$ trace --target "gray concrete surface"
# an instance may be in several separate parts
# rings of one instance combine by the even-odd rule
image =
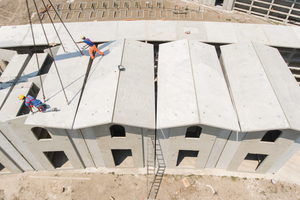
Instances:
[[[182,39],[193,39],[198,41],[225,44],[242,42],[246,40],[253,40],[268,45],[277,47],[300,48],[300,28],[296,27],[272,25],[254,24],[241,24],[231,23],[209,22],[187,21],[168,21],[150,20],[144,21],[120,21],[88,22],[65,23],[68,29],[76,41],[80,41],[83,34],[97,42],[105,42],[125,38],[146,41],[172,41]],[[34,45],[33,44],[29,25],[21,25],[19,26],[2,26],[0,30],[3,40],[0,41],[0,48]],[[61,24],[55,24],[63,43],[71,40],[67,32]],[[48,29],[49,39],[49,43],[60,43],[56,36],[51,24],[45,24],[45,29]],[[35,30],[41,34],[36,34],[36,45],[47,45],[39,25],[35,25]],[[185,34],[186,31],[190,31],[190,34]]]

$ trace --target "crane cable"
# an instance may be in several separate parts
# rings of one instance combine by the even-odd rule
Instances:
[[[59,36],[59,35],[55,26],[51,17],[50,18],[49,10],[48,12],[49,8],[48,10],[47,7],[44,2],[44,0],[42,0],[42,2],[48,15],[53,27],[60,42],[65,53],[66,51],[60,37]]]
[[[52,56],[54,65],[59,79],[62,89],[63,92],[67,102],[67,105],[69,105],[69,104],[66,93],[65,92],[64,88],[59,72],[55,61],[54,56],[52,52],[51,48],[49,48],[51,55]],[[43,30],[44,36],[45,34],[45,38],[47,42],[48,46],[50,46],[49,43],[44,27],[40,16],[38,13],[38,16]],[[33,0],[36,10],[37,14],[38,12],[38,10],[35,0]]]
[[[32,23],[29,9],[28,0],[26,0],[26,2],[28,14],[30,24],[32,36],[34,45],[34,49],[36,57],[37,64],[39,75],[40,73],[40,66],[39,64],[37,51],[36,47],[35,38],[34,36]],[[39,76],[40,78],[41,85],[43,96],[44,104],[45,102],[45,97],[43,85],[42,79],[40,74]]]
[[[50,0],[47,1],[51,4],[51,6],[60,20],[64,27],[74,43],[80,52],[82,56],[83,55],[84,55],[80,49],[70,33],[65,25],[57,11]],[[50,19],[50,14],[49,17]]]

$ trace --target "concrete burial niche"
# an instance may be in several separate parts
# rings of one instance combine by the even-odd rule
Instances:
[[[96,57],[93,61],[74,123],[73,129],[79,129],[82,133],[88,147],[90,151],[96,167],[144,167],[144,139],[149,129],[155,130],[154,72],[154,68],[153,45],[126,39],[122,39],[97,46],[106,55],[103,57]]]
[[[221,48],[221,61],[228,83],[239,120],[241,128],[241,132],[232,136],[232,141],[228,142],[223,152],[226,155],[233,151],[233,140],[236,139],[239,144],[234,146],[235,154],[227,157],[228,163],[227,169],[234,171],[243,171],[261,173],[271,172],[275,173],[299,147],[299,143],[295,142],[300,135],[299,129],[300,109],[299,103],[300,99],[300,90],[298,85],[283,59],[277,49],[253,42],[248,42],[239,44],[223,46]]]
[[[228,138],[233,131],[239,131],[238,121],[231,102],[230,96],[218,57],[214,46],[191,40],[181,40],[174,42],[167,43],[159,45],[158,76],[157,119],[158,136],[165,160],[166,166],[170,168],[214,168],[217,164],[220,156]]]

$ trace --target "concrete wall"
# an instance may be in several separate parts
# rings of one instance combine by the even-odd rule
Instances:
[[[116,167],[112,152],[112,150],[131,150],[132,153],[133,165],[129,167],[135,167],[137,168],[144,167],[144,151],[143,136],[143,132],[144,132],[142,128],[133,127],[124,125],[125,130],[126,134],[126,137],[111,137],[110,129],[111,123],[107,125],[99,126],[91,128],[83,129],[81,131],[88,147],[95,164],[98,167]],[[123,167],[121,165],[117,167]]]
[[[66,167],[61,167],[61,169],[75,168],[76,169],[83,169],[84,167],[80,157],[74,147],[74,144],[69,135],[67,131],[62,129],[46,128],[44,127],[49,133],[51,137],[50,139],[40,139],[39,141],[32,131],[33,126],[29,125],[24,125],[25,119],[26,121],[26,116],[22,116],[10,122],[10,127],[14,132],[16,134],[15,137],[18,137],[23,145],[25,145],[26,149],[21,150],[22,154],[29,150],[30,154],[24,156],[27,158],[27,159],[36,170],[40,170],[44,169],[49,170],[54,170],[55,168],[53,165],[45,155],[44,152],[52,152],[63,151],[67,157],[69,161]]]
[[[21,155],[18,151],[7,139],[2,133],[0,130],[0,161],[1,165],[5,167],[5,169],[0,169],[1,170],[0,173],[20,173],[25,171],[19,166],[21,165],[22,166],[25,168],[29,168],[29,170],[33,170],[28,163]],[[15,160],[19,161],[20,165],[19,164],[16,163]]]
[[[281,130],[282,134],[279,136],[275,142],[262,142],[261,140],[267,131],[263,131],[257,132],[246,133],[243,141],[239,142],[240,144],[235,153],[227,169],[231,171],[238,171],[238,169],[243,162],[248,153],[253,154],[263,154],[267,156],[255,171],[249,171],[251,172],[264,173],[268,172],[289,148],[299,136],[300,134],[298,131],[288,130]]]
[[[183,168],[191,168],[191,167],[204,169],[205,168],[214,168],[222,152],[228,138],[230,134],[230,131],[225,130],[202,125],[200,125],[202,131],[199,138],[186,138],[185,136],[188,126],[168,129],[160,130],[157,132],[160,142],[163,154],[164,154],[165,162],[167,168],[173,168],[177,167],[177,160],[178,160],[179,150],[194,151],[199,151],[194,166],[178,166],[178,167]]]

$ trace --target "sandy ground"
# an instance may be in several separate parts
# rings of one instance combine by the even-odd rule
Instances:
[[[269,23],[274,24],[273,22],[246,14],[233,11],[223,11],[221,6],[213,7],[203,6],[192,0],[188,0],[180,1],[181,0],[163,1],[162,8],[157,8],[156,1],[150,1],[153,7],[150,6],[146,7],[145,1],[141,1],[140,8],[134,7],[136,0],[127,0],[131,3],[129,8],[125,8],[125,1],[117,1],[107,0],[107,6],[106,10],[103,6],[104,1],[90,0],[81,1],[77,0],[52,0],[51,2],[56,8],[59,3],[58,9],[59,14],[64,22],[104,21],[135,20],[173,20],[196,21],[211,21],[222,22],[245,23],[255,23],[264,24]],[[8,0],[0,0],[0,25],[13,25],[28,24],[29,22],[26,0],[18,0],[14,1]],[[32,0],[28,0],[29,4],[30,15],[33,23],[39,23],[39,18],[35,7]],[[54,22],[60,22],[59,17],[54,17],[55,11],[50,7],[49,13]],[[44,9],[44,5],[41,0],[36,0],[36,3],[39,13]],[[46,11],[46,16],[43,16],[43,23],[51,23]],[[92,2],[96,2],[94,9],[90,7]],[[48,5],[48,1],[44,0],[45,5]],[[121,3],[114,4],[114,2],[119,2]],[[71,9],[68,10],[69,4]],[[176,10],[174,15],[173,10]],[[84,1],[85,3],[80,6]]]
[[[40,199],[87,200],[110,200],[110,196],[117,200],[121,200],[146,199],[146,175],[128,174],[117,174],[113,172],[107,173],[102,173],[97,170],[92,170],[74,171],[60,171],[52,172],[46,171],[32,172],[28,172],[21,174],[14,174],[5,175],[0,177],[0,200],[5,199],[19,200],[30,199],[38,200]],[[263,199],[284,199],[295,200],[300,199],[300,186],[295,184],[279,181],[274,184],[269,180],[265,180],[261,178],[241,178],[233,176],[190,175],[185,176],[181,175],[173,175],[165,174],[157,198],[161,200],[195,200],[199,199],[204,200],[223,200],[227,199],[234,200]],[[186,187],[182,180],[186,178],[190,186]]]

